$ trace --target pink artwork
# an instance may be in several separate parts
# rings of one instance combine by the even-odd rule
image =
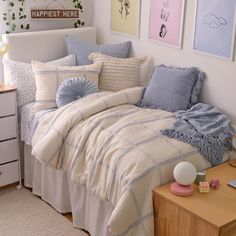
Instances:
[[[184,6],[185,0],[151,0],[150,20],[149,33],[149,38],[164,43],[169,44],[176,47],[181,47],[182,31],[182,27],[184,11]]]

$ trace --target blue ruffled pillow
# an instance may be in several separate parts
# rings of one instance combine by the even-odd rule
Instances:
[[[90,94],[98,92],[98,89],[95,84],[88,80],[84,78],[80,77],[76,78],[72,78],[68,79],[61,83],[57,91],[56,96],[56,103],[58,107],[61,107],[67,104],[77,100]]]
[[[155,67],[150,81],[145,90],[143,98],[141,102],[142,107],[154,108],[158,108],[169,111],[174,112],[180,110],[184,110],[188,109],[192,106],[197,103],[199,99],[199,95],[205,78],[205,74],[194,67],[184,68],[173,67],[169,67],[164,65],[160,65]]]

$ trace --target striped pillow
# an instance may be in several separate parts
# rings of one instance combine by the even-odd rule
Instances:
[[[127,58],[119,58],[113,57],[98,53],[94,53],[90,54],[89,59],[94,61],[95,62],[99,62],[103,63],[103,65],[100,76],[99,81],[99,89],[101,90],[105,90],[116,91],[131,87],[138,86],[140,85],[140,72],[141,64],[145,63],[146,57],[136,58],[137,57]]]
[[[36,86],[36,102],[33,107],[34,112],[41,110],[53,108],[57,107],[56,102],[56,93],[59,86],[63,81],[69,78],[82,76],[92,82],[98,87],[98,77],[102,67],[102,63],[98,62],[90,65],[80,66],[74,66],[70,67],[64,66],[56,66],[34,61],[31,62],[35,78]]]

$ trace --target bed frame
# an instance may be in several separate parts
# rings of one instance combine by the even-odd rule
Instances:
[[[91,235],[111,236],[108,226],[108,221],[114,207],[108,203],[101,200],[95,196],[83,186],[71,182],[71,173],[43,165],[31,155],[31,146],[24,145],[24,185],[32,188],[33,193],[40,196],[45,201],[51,205],[58,211],[62,213],[72,212],[74,226],[89,231]],[[6,57],[13,60],[24,62],[30,62],[32,59],[44,62],[60,58],[66,56],[66,47],[64,41],[64,36],[67,35],[74,36],[82,40],[82,41],[94,43],[96,42],[96,30],[92,27],[87,28],[54,30],[50,31],[33,32],[3,35],[3,41],[10,44],[10,50],[7,54]],[[142,236],[142,232],[133,232],[130,230],[128,235]]]
[[[107,223],[112,210],[112,207],[95,197],[83,187],[70,182],[70,173],[44,166],[31,155],[31,146],[24,144],[24,186],[32,188],[33,193],[41,197],[45,201],[54,207],[58,212],[63,213],[72,212],[73,218],[73,226],[87,230],[93,235],[111,236],[107,227]],[[64,40],[65,35],[73,36],[83,41],[92,43],[96,43],[96,29],[92,27],[86,27],[88,28],[72,29],[67,29],[33,32],[22,33],[3,35],[3,41],[10,44],[10,51],[4,56],[14,61],[29,62],[33,59],[44,62],[60,58],[67,55]]]

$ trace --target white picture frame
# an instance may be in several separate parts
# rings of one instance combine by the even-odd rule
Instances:
[[[235,33],[236,12],[234,0],[223,1],[219,0],[196,0],[195,11],[194,33],[193,38],[193,50],[194,52],[209,56],[213,56],[217,58],[232,61],[234,55]]]
[[[111,0],[111,11],[110,30],[111,32],[117,34],[129,37],[138,38],[139,38],[140,30],[140,4],[141,0]]]
[[[148,38],[151,42],[158,43],[162,45],[169,46],[174,48],[181,49],[182,48],[183,38],[184,20],[185,16],[185,0],[151,0],[150,12],[149,21],[149,27]],[[155,27],[159,29],[160,27],[163,23],[167,23],[167,28],[171,34],[167,33],[167,37],[163,38],[160,37],[156,31]],[[166,11],[167,13],[170,17],[169,18],[170,22],[167,21],[169,20],[163,20],[162,13],[162,11]]]

